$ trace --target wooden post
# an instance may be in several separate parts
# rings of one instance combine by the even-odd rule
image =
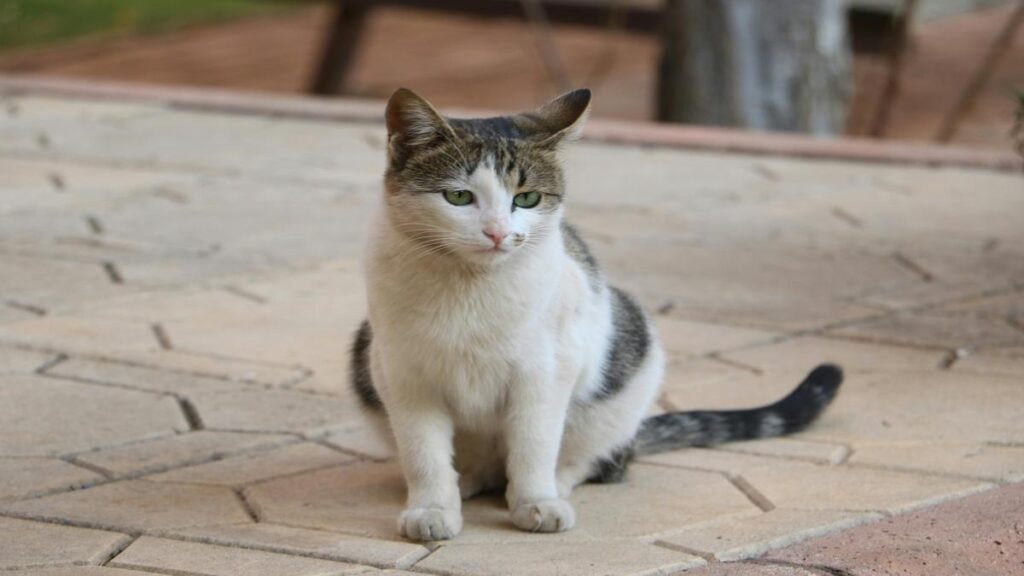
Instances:
[[[344,82],[354,59],[357,50],[369,4],[367,0],[336,0],[334,17],[323,46],[315,77],[310,87],[311,93],[321,95],[335,95],[344,93]]]
[[[659,120],[778,131],[790,131],[826,135],[844,131],[850,91],[850,53],[845,4],[844,0],[667,0],[662,42],[663,50],[659,76],[658,113]]]
[[[904,0],[902,12],[897,21],[889,46],[889,68],[885,86],[877,104],[875,114],[870,133],[872,137],[881,138],[885,136],[889,123],[890,114],[900,89],[900,82],[912,27],[918,5],[918,0]]]

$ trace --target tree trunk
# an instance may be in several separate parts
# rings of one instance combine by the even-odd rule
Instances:
[[[658,104],[659,120],[666,121],[778,131],[793,131],[824,135],[840,133],[844,128],[850,91],[850,51],[844,0],[667,0],[664,28]]]

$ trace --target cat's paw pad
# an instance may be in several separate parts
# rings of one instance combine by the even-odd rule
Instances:
[[[409,539],[419,541],[431,541],[451,539],[461,531],[462,525],[462,519],[459,511],[442,508],[408,508],[401,513],[398,523],[400,534]]]
[[[512,521],[519,528],[525,531],[538,532],[559,532],[571,529],[575,523],[575,514],[573,508],[565,499],[550,499],[518,504],[512,512]]]

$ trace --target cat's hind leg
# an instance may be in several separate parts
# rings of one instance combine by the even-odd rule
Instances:
[[[646,358],[629,380],[613,394],[593,398],[585,402],[574,402],[569,413],[560,453],[557,474],[558,491],[561,497],[568,497],[576,486],[585,482],[608,483],[622,481],[633,455],[632,446],[637,430],[654,398],[663,375],[664,353],[656,343],[651,346]]]

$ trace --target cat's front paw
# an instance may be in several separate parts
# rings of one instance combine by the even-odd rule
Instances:
[[[421,541],[430,541],[450,539],[458,535],[462,528],[462,519],[459,511],[442,508],[410,508],[403,511],[398,520],[399,530],[402,536],[412,540]]]
[[[512,511],[512,521],[521,530],[533,532],[559,532],[571,529],[575,523],[575,513],[570,503],[562,499],[548,499],[518,504]]]

